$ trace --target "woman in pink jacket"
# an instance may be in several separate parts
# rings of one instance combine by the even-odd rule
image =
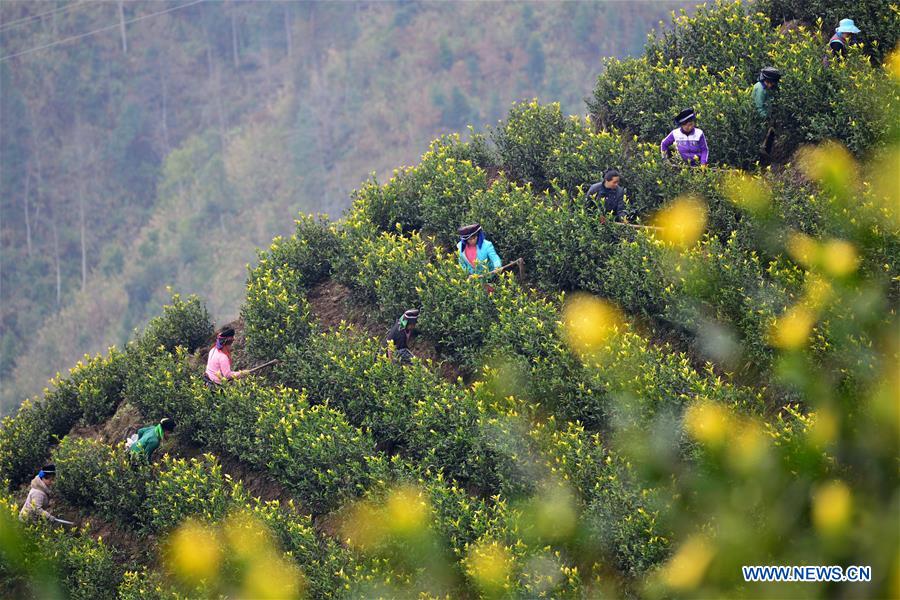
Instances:
[[[231,348],[234,341],[235,333],[234,328],[228,327],[220,332],[217,336],[215,345],[210,350],[205,375],[205,379],[208,385],[216,384],[220,384],[227,380],[237,379],[246,375],[246,371],[232,371],[231,364]]]

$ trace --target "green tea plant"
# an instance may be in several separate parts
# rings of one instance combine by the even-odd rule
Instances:
[[[228,474],[223,474],[221,465],[213,455],[208,454],[188,460],[181,458],[175,458],[167,454],[162,457],[159,469],[153,482],[147,486],[142,512],[144,524],[153,532],[164,532],[175,526],[189,516],[209,521],[218,521],[229,511],[233,504],[233,495],[240,492],[240,483],[234,482]]]
[[[491,136],[497,149],[503,170],[513,179],[519,182],[530,182],[538,189],[546,188],[549,184],[550,178],[545,168],[552,148],[556,139],[575,124],[562,114],[559,103],[542,106],[535,99],[530,102],[513,104],[507,120],[492,131]]]
[[[289,266],[274,262],[279,257],[275,255],[262,255],[258,265],[250,272],[247,285],[247,298],[241,310],[241,315],[244,322],[248,356],[261,360],[278,357],[282,347],[282,341],[288,339],[297,342],[308,336],[312,329],[308,305],[303,294],[304,289],[307,284],[299,273]]]
[[[141,337],[141,343],[147,350],[154,350],[161,345],[169,352],[174,352],[177,346],[183,346],[190,354],[208,342],[214,332],[209,314],[205,306],[196,295],[189,296],[187,300],[182,300],[180,294],[173,294],[171,300],[172,304],[163,306],[163,314],[151,320],[145,329]]]
[[[92,439],[66,436],[54,451],[52,456],[58,472],[55,489],[68,503],[95,511],[105,518],[126,526],[136,527],[143,517],[142,505],[151,477],[149,466],[145,462],[134,460],[122,444],[111,446]]]

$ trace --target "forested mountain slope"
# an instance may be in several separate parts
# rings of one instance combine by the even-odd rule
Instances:
[[[254,260],[254,249],[290,229],[290,216],[298,211],[338,213],[346,206],[349,192],[371,172],[383,173],[414,160],[439,133],[498,121],[511,101],[535,97],[562,101],[569,111],[580,111],[603,57],[637,54],[648,30],[680,3],[642,2],[619,5],[577,3],[497,4],[469,3],[173,2],[19,2],[0,5],[2,169],[2,255],[0,259],[0,389],[5,413],[41,387],[40,382],[72,364],[83,353],[125,341],[167,297],[166,287],[204,294],[216,319],[235,317],[241,301],[245,265]],[[58,42],[96,30],[101,32],[64,43]]]
[[[648,42],[645,56],[610,64],[596,80],[588,117],[567,117],[558,103],[517,102],[498,126],[469,136],[438,137],[414,166],[399,169],[386,181],[362,181],[340,220],[298,217],[292,235],[275,238],[249,270],[238,322],[237,367],[277,358],[275,368],[211,391],[199,377],[215,329],[201,298],[176,296],[128,345],[85,361],[0,425],[0,474],[10,488],[0,512],[3,592],[84,597],[549,597],[893,597],[900,593],[896,460],[900,435],[898,300],[900,293],[900,218],[896,166],[900,158],[900,48],[886,54],[866,45],[823,63],[824,41],[816,24],[784,27],[772,4],[721,3],[698,10]],[[710,139],[710,165],[694,168],[660,157],[658,127],[690,101]],[[506,261],[523,256],[527,273],[472,279],[458,267],[456,227],[477,220]],[[57,511],[84,526],[65,533],[44,523],[18,525],[14,516],[26,482],[49,459],[57,465]],[[773,107],[781,158],[768,168],[753,159],[763,128],[751,115],[750,89],[758,64],[777,64],[784,74]],[[762,583],[746,582],[742,565],[871,566],[866,582]],[[421,309],[414,351],[452,363],[453,371],[419,358],[404,366],[388,359],[371,323],[387,326],[411,306]],[[609,165],[622,172],[633,227],[596,214],[584,190]],[[167,417],[179,424],[151,464],[130,459],[116,429]],[[896,47],[900,31],[897,6],[862,2],[860,12],[891,11],[870,34],[882,46]],[[703,80],[702,94],[687,93],[693,79]],[[732,57],[729,70],[712,66],[721,56]]]

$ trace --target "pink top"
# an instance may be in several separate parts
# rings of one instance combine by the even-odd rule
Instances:
[[[223,379],[229,379],[233,377],[234,373],[231,368],[231,362],[227,354],[213,347],[209,353],[206,370],[206,374],[209,379],[216,383],[221,383]]]
[[[473,267],[476,265],[478,249],[477,244],[471,245],[467,243],[464,249],[465,256],[468,261]]]

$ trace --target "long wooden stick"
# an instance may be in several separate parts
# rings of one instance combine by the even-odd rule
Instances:
[[[245,371],[247,374],[255,372],[264,368],[270,366],[279,362],[278,359],[274,359],[267,362]]]
[[[489,272],[481,275],[476,275],[479,277],[484,277],[498,273],[503,271],[515,265],[519,266],[520,277],[524,275],[524,262],[522,258],[518,258],[518,259]]]
[[[657,226],[643,225],[613,221],[613,225],[625,226],[642,229],[662,230],[662,228]]]

